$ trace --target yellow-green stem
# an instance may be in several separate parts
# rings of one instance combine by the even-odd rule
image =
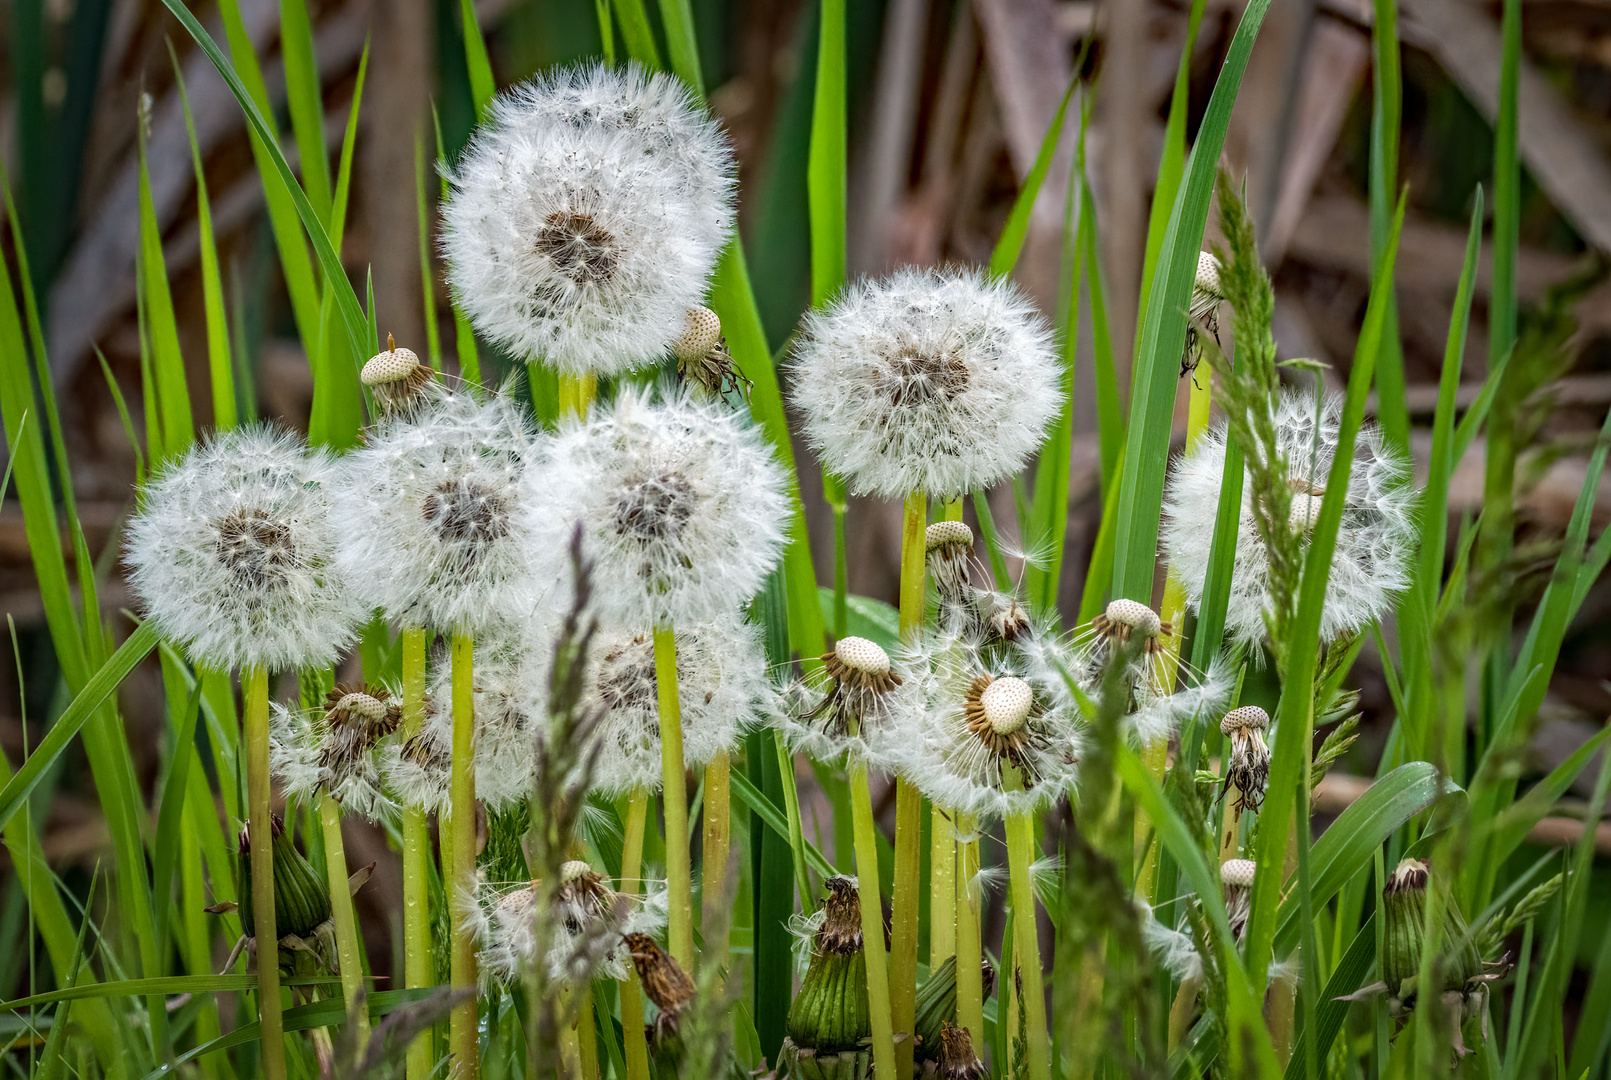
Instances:
[[[915,1021],[918,930],[918,902],[921,872],[920,834],[923,798],[914,786],[899,778],[896,783],[896,814],[890,962],[890,1000],[894,1032],[907,1035],[896,1046],[896,1074],[904,1076],[912,1071],[914,1040],[910,1037]],[[914,643],[921,637],[925,600],[927,499],[921,492],[912,492],[904,503],[900,573],[900,635],[903,643]]]
[[[726,970],[729,960],[728,936],[725,932],[713,937],[713,928],[729,924],[726,913],[721,910],[726,901],[726,876],[730,847],[730,755],[724,752],[708,764],[705,770],[703,824],[702,926],[706,957],[717,965],[718,972]]]
[[[362,955],[348,878],[339,804],[327,793],[320,793],[319,807],[344,1003],[350,1021],[354,1024],[357,1052],[360,1056],[367,1041],[369,1028],[367,1002],[360,1004],[364,978]]]
[[[956,845],[953,827],[948,815],[937,805],[931,811],[930,888],[930,971],[934,970],[947,958],[955,954],[957,926]]]
[[[879,884],[876,836],[867,771],[864,765],[856,765],[850,770],[849,785],[859,898],[867,977],[875,1076],[887,1077],[896,1076],[890,993]]]
[[[1015,924],[1014,940],[1021,960],[1022,1000],[1028,1039],[1028,1080],[1051,1080],[1050,1056],[1032,874],[1034,847],[1034,817],[1027,813],[1009,814],[1004,821],[1008,851],[1010,887]]]
[[[583,1000],[576,1023],[577,1040],[583,1080],[598,1080],[601,1076],[594,1016],[594,1007],[590,983],[582,991]]]
[[[692,928],[690,845],[685,766],[683,753],[675,631],[669,626],[655,628],[653,642],[659,710],[668,894],[668,952],[689,975],[695,972]]]
[[[1296,1005],[1296,981],[1287,975],[1280,975],[1275,981],[1270,991],[1267,1006],[1270,1035],[1278,1063],[1284,1071],[1293,1053]],[[1299,951],[1295,948],[1289,959],[1294,966],[1298,963]]]
[[[286,1073],[274,903],[271,823],[271,794],[269,760],[269,705],[267,669],[259,665],[243,670],[244,727],[247,755],[248,817],[254,936],[258,944],[257,966],[263,1076],[268,1080],[285,1080]]]
[[[1200,977],[1192,976],[1182,980],[1168,1018],[1168,1053],[1173,1054],[1180,1044],[1189,1029],[1190,1023],[1196,1013],[1196,1005],[1201,981]]]
[[[451,914],[450,978],[453,988],[475,990],[479,982],[470,906],[474,904],[476,853],[476,810],[474,753],[474,653],[472,637],[462,632],[453,634],[451,648],[452,678],[452,747],[450,793],[451,870],[447,887],[449,910]],[[449,1043],[452,1080],[474,1080],[479,1073],[477,1000],[473,997],[454,1008],[450,1017]]]
[[[430,855],[429,825],[424,811],[416,807],[405,807],[402,812],[402,860],[405,954],[405,985],[410,988],[435,986],[429,905]],[[408,627],[401,631],[402,714],[401,737],[407,739],[422,729],[424,718],[427,637],[424,628]],[[408,1049],[406,1063],[407,1080],[429,1080],[433,1064],[432,1038],[428,1031],[416,1037]]]
[[[1222,819],[1220,835],[1220,864],[1224,863],[1239,856],[1240,845],[1241,811],[1236,809],[1242,798],[1241,788],[1233,782],[1227,782],[1224,788],[1223,797]]]
[[[596,376],[592,374],[574,376],[560,371],[557,378],[559,406],[561,416],[574,416],[580,419],[585,419],[590,405],[596,393]]]
[[[629,966],[628,978],[620,984],[621,1019],[624,1031],[624,1055],[628,1080],[649,1080],[650,1074],[643,1018],[643,994],[635,971]],[[621,877],[618,883],[618,890],[627,897],[639,893],[642,858],[649,796],[640,790],[631,796],[624,829]]]
[[[980,932],[980,897],[972,886],[980,864],[977,840],[957,843],[958,863],[955,906],[958,1004],[957,1023],[968,1029],[976,1048],[984,1047],[983,983]],[[962,835],[972,835],[976,826],[971,819],[959,819],[958,827]]]

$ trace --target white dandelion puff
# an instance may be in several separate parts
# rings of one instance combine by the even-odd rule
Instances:
[[[547,727],[547,715],[534,705],[529,688],[536,671],[536,655],[530,645],[535,635],[521,630],[497,632],[476,644],[473,677],[475,791],[476,799],[492,812],[512,808],[530,798],[534,790],[538,743]],[[439,745],[452,747],[452,672],[449,664],[441,663],[435,667],[427,698],[429,706],[422,734],[428,733]],[[446,813],[447,789],[442,788],[437,812]]]
[[[428,723],[408,738],[389,742],[382,748],[381,759],[387,790],[397,803],[425,812],[446,815],[449,810],[452,753],[451,727],[449,723]]]
[[[577,522],[582,524],[585,555],[594,563],[595,606],[607,620],[632,627],[703,622],[738,609],[755,595],[779,559],[793,512],[783,471],[755,428],[718,404],[696,402],[680,394],[660,405],[650,404],[649,392],[623,388],[612,407],[596,410],[589,422],[571,422],[556,436],[545,468],[529,477],[529,527],[533,543],[544,550],[565,551]]]
[[[293,435],[267,427],[248,426],[221,433],[194,448],[147,485],[128,531],[129,584],[162,637],[181,646],[195,662],[219,671],[258,666],[279,669],[329,664],[355,639],[356,629],[366,617],[366,608],[334,565],[339,533],[331,515],[330,494],[342,471],[328,452],[309,450]]]
[[[271,772],[287,796],[310,800],[325,792],[347,810],[373,820],[389,817],[395,806],[382,790],[379,747],[398,728],[402,711],[387,689],[373,686],[337,684],[326,696],[321,706],[310,710],[293,710],[276,703],[271,714],[270,733]]]
[[[557,69],[500,95],[450,176],[451,193],[444,208],[442,243],[454,292],[479,332],[521,358],[536,358],[572,375],[611,375],[659,362],[682,332],[686,313],[700,304],[712,269],[731,232],[736,167],[730,144],[708,112],[668,75],[598,65]]]
[[[808,316],[794,362],[792,401],[803,416],[805,433],[826,466],[859,494],[899,499],[915,491],[940,499],[989,485],[1018,470],[1039,446],[1062,401],[1061,374],[1046,325],[1029,301],[1008,282],[988,279],[982,271],[905,268],[881,280],[862,280],[848,287],[826,310]]]
[[[343,533],[336,564],[363,596],[396,622],[450,632],[480,633],[497,624],[524,618],[535,608],[548,584],[558,581],[564,545],[544,547],[532,543],[521,507],[523,476],[540,456],[540,443],[526,425],[513,401],[501,393],[481,402],[467,393],[448,393],[410,418],[383,423],[349,458],[347,477],[334,501]]]
[[[1369,426],[1359,431],[1321,617],[1321,641],[1362,629],[1388,611],[1397,595],[1408,587],[1408,563],[1418,538],[1412,512],[1416,493],[1406,481],[1407,465],[1384,443],[1379,430]],[[1169,563],[1176,571],[1191,609],[1197,611],[1202,599],[1225,459],[1226,426],[1222,423],[1205,432],[1193,451],[1176,461],[1166,490],[1161,538]],[[1282,393],[1273,410],[1278,449],[1287,462],[1288,482],[1293,489],[1291,528],[1306,536],[1318,514],[1337,443],[1342,399],[1333,395],[1325,401],[1316,427],[1316,403],[1311,395],[1292,391]],[[1245,482],[1225,630],[1231,642],[1258,646],[1266,635],[1265,611],[1269,603],[1269,555],[1256,527],[1252,484]]]
[[[597,630],[588,654],[579,710],[599,717],[589,740],[591,789],[610,800],[637,791],[658,792],[663,781],[659,719],[659,690],[651,631],[605,626]],[[725,752],[731,752],[760,712],[769,709],[773,692],[761,640],[761,628],[732,613],[707,622],[680,625],[677,632],[677,671],[684,761],[689,769],[700,769]],[[535,692],[545,695],[553,652],[551,645],[536,650],[546,666],[539,669]]]

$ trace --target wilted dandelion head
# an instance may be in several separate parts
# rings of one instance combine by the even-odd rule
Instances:
[[[271,717],[271,770],[287,795],[309,799],[326,792],[346,809],[372,819],[388,815],[394,807],[383,791],[378,750],[382,740],[396,732],[402,712],[387,690],[378,686],[336,684],[317,710],[292,710],[276,704]]]
[[[926,565],[941,604],[951,606],[963,604],[968,597],[970,576],[973,559],[973,531],[962,521],[945,520],[929,524],[925,534]]]
[[[422,362],[413,350],[397,347],[392,335],[388,334],[386,350],[375,355],[361,368],[360,379],[369,389],[383,415],[405,412],[421,406],[432,400],[440,389],[433,370]]]
[[[1251,860],[1237,858],[1227,860],[1221,864],[1221,876],[1224,900],[1232,934],[1239,941],[1243,938],[1251,906],[1251,890],[1258,866]]]
[[[621,69],[596,65],[552,70],[499,96],[451,175],[442,241],[455,294],[480,333],[522,358],[539,359],[568,373],[611,375],[657,362],[682,334],[686,312],[700,304],[709,274],[731,231],[735,166],[731,146],[715,122],[675,79],[631,65]]]
[[[1227,713],[1220,723],[1221,732],[1231,741],[1231,754],[1226,765],[1225,783],[1238,791],[1238,809],[1249,808],[1256,810],[1261,806],[1268,781],[1271,758],[1271,751],[1264,737],[1270,726],[1270,717],[1261,707],[1248,705],[1236,708]]]
[[[1407,463],[1384,443],[1377,428],[1365,427],[1357,439],[1321,617],[1321,641],[1362,630],[1390,609],[1395,598],[1408,584],[1408,562],[1418,540],[1413,515],[1415,491],[1407,482]],[[1226,427],[1221,423],[1205,433],[1193,450],[1175,463],[1166,490],[1161,540],[1193,611],[1201,604],[1224,466]],[[1321,506],[1337,442],[1342,398],[1330,396],[1319,409],[1311,394],[1288,390],[1275,403],[1274,417],[1278,448],[1287,463],[1287,483],[1292,496],[1289,527],[1307,541]],[[1247,481],[1244,490],[1225,631],[1232,641],[1257,647],[1266,635],[1265,610],[1270,601],[1270,557],[1256,525],[1253,484]]]
[[[398,803],[428,813],[448,814],[450,807],[451,762],[452,758],[451,723],[428,723],[409,737],[392,741],[384,746],[381,753],[381,762],[387,790]]]
[[[648,393],[623,388],[612,407],[596,410],[589,422],[574,422],[558,434],[545,469],[530,475],[528,523],[534,543],[545,550],[564,551],[578,522],[582,524],[584,550],[595,566],[595,605],[605,618],[625,625],[642,626],[703,622],[739,608],[756,593],[779,558],[792,511],[782,470],[754,428],[722,407],[677,396],[661,405],[650,404]]]
[[[259,665],[276,669],[328,664],[351,642],[367,608],[334,564],[339,535],[328,499],[341,474],[337,462],[325,452],[308,450],[292,435],[266,427],[248,426],[221,433],[197,446],[148,484],[128,531],[129,584],[163,637],[181,646],[195,662],[220,671]]]
[[[907,268],[879,280],[862,280],[848,287],[826,310],[808,317],[793,366],[793,402],[803,416],[807,436],[826,466],[859,493],[899,499],[915,491],[944,499],[991,484],[1020,468],[1041,442],[1063,396],[1048,329],[1029,301],[1007,282],[989,280],[981,271]]]
[[[481,632],[498,623],[523,618],[532,610],[548,582],[557,580],[563,546],[545,548],[534,545],[523,522],[521,480],[542,451],[512,400],[500,394],[481,402],[467,393],[447,393],[407,418],[381,425],[364,445],[349,455],[350,468],[334,503],[343,529],[337,565],[365,598],[397,622],[451,632]]]
[[[659,695],[652,631],[606,625],[597,631],[589,651],[579,709],[598,718],[589,736],[591,789],[610,800],[635,791],[658,791],[662,783]],[[705,622],[680,625],[676,633],[678,694],[685,765],[697,770],[736,746],[757,712],[768,707],[773,694],[758,628],[734,613]],[[553,652],[551,644],[535,649],[544,664],[534,690],[545,695]]]
[[[576,987],[596,978],[623,980],[628,976],[630,957],[621,937],[625,933],[658,933],[665,924],[666,894],[662,887],[642,897],[619,894],[586,862],[574,861],[563,864],[549,911],[540,910],[541,887],[537,881],[510,886],[482,885],[478,891],[476,908],[471,912],[483,976],[503,984],[515,983],[532,964],[546,962],[546,977]]]
[[[771,722],[782,740],[793,750],[823,761],[846,757],[853,763],[884,765],[884,746],[893,728],[922,711],[921,690],[893,665],[887,652],[877,642],[849,635],[837,641],[833,650],[820,657],[821,670],[793,683],[778,700]]]

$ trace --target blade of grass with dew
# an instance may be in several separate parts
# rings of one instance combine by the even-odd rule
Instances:
[[[1332,1045],[1346,1020],[1350,1003],[1339,999],[1356,991],[1363,985],[1375,959],[1375,928],[1376,916],[1374,911],[1366,920],[1333,971],[1322,993],[1314,1027],[1301,1031],[1284,1075],[1285,1080],[1300,1080],[1306,1073],[1305,1064],[1309,1042],[1313,1040],[1316,1060],[1325,1061]]]
[[[321,81],[316,60],[312,28],[305,0],[280,0],[280,39],[287,103],[294,139],[299,152],[303,187],[314,210],[323,222],[329,223],[332,204],[330,168],[324,138],[324,116]]]
[[[196,186],[196,205],[200,270],[202,282],[214,426],[219,429],[233,428],[238,422],[238,417],[228,325],[224,305],[222,281],[205,172],[189,100],[178,59],[170,41],[167,45],[184,114]]]
[[[1169,219],[1138,341],[1116,529],[1117,538],[1112,579],[1113,594],[1150,604],[1169,437],[1178,378],[1178,363],[1185,341],[1187,303],[1194,278],[1219,156],[1244,70],[1270,0],[1251,0],[1240,21],[1214,88]]]
[[[742,773],[734,772],[731,778],[733,793],[773,832],[787,841],[790,837],[790,831],[784,811],[771,802]],[[811,868],[825,878],[834,876],[839,872],[811,842],[803,842],[806,861]]]
[[[1154,271],[1167,229],[1169,216],[1183,176],[1186,152],[1186,126],[1188,117],[1191,65],[1203,14],[1206,8],[1206,0],[1193,0],[1189,9],[1186,35],[1172,90],[1163,139],[1163,146],[1150,208],[1143,263],[1139,309],[1146,310]]]
[[[1264,986],[1277,925],[1279,894],[1301,772],[1306,766],[1314,722],[1313,680],[1318,658],[1320,621],[1346,493],[1348,476],[1379,349],[1405,208],[1405,197],[1401,195],[1388,244],[1374,270],[1370,298],[1356,350],[1338,430],[1327,488],[1313,530],[1300,581],[1297,610],[1292,625],[1288,667],[1276,713],[1278,725],[1267,795],[1261,815],[1256,850],[1257,870],[1244,952],[1252,985]],[[1299,823],[1308,821],[1307,806],[1298,817]]]
[[[203,50],[219,72],[240,106],[252,131],[256,134],[281,179],[315,253],[354,349],[361,349],[367,330],[367,319],[322,223],[295,177],[278,145],[273,129],[234,67],[212,38],[180,0],[163,0],[164,4]]]
[[[140,254],[136,262],[136,272],[142,279],[151,345],[156,397],[163,430],[162,460],[180,455],[193,441],[193,425],[184,363],[166,268],[160,230],[155,213],[146,153],[146,140],[143,123],[138,141]],[[153,464],[160,463],[155,454]]]

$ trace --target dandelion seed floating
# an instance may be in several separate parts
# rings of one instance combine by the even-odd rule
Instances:
[[[826,310],[808,316],[793,365],[792,400],[803,416],[806,435],[828,469],[846,479],[854,492],[885,498],[905,498],[915,492],[943,500],[991,484],[1020,468],[1039,445],[1062,400],[1061,377],[1048,329],[1030,302],[1006,281],[991,281],[981,271],[906,269],[879,280],[853,283]]]
[[[713,119],[673,78],[631,65],[623,69],[594,65],[553,71],[501,94],[450,176],[451,193],[443,212],[443,248],[454,293],[481,334],[522,358],[539,359],[569,376],[614,375],[658,362],[681,335],[687,313],[701,304],[709,275],[732,229],[736,165],[730,144]]]
[[[1270,716],[1259,706],[1242,706],[1227,713],[1221,722],[1220,729],[1231,741],[1231,754],[1226,766],[1225,781],[1227,791],[1234,789],[1236,810],[1240,813],[1248,809],[1256,810],[1261,807],[1268,782],[1272,754],[1263,736],[1270,726]]]
[[[1408,562],[1418,539],[1412,512],[1416,498],[1404,460],[1386,445],[1376,427],[1361,428],[1354,451],[1321,617],[1320,637],[1323,642],[1364,629],[1392,607],[1395,597],[1408,587]],[[1191,611],[1201,605],[1224,468],[1226,426],[1222,423],[1206,431],[1194,450],[1175,462],[1166,490],[1161,538],[1169,564],[1175,568]],[[1288,391],[1273,404],[1277,448],[1286,461],[1292,500],[1288,526],[1306,539],[1318,517],[1338,439],[1342,398],[1330,397],[1320,409],[1317,428],[1316,403],[1309,394]],[[1253,484],[1245,484],[1225,627],[1230,642],[1256,647],[1266,638],[1265,610],[1270,603],[1270,556],[1256,524]]]

